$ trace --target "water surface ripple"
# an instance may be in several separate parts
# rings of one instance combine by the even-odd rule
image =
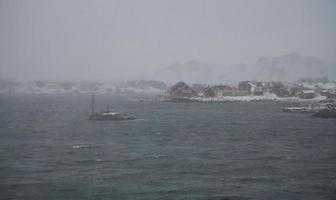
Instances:
[[[112,108],[135,115],[137,119],[133,121],[113,122],[87,121],[90,110],[90,95],[25,95],[21,96],[0,96],[0,199],[147,199],[211,199],[226,200],[249,199],[336,199],[336,120],[313,118],[305,114],[281,113],[282,103],[263,102],[206,104],[202,103],[197,104],[156,102],[136,102],[105,95],[97,96],[97,110],[103,110],[107,102]]]

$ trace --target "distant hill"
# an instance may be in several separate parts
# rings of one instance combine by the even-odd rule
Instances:
[[[318,58],[309,56],[303,56],[296,53],[288,54],[278,57],[270,57],[272,58],[263,57],[259,59],[254,63],[250,64],[239,64],[230,66],[214,65],[207,63],[195,61],[190,61],[183,63],[175,63],[154,73],[151,77],[153,79],[163,81],[170,84],[178,81],[183,80],[189,83],[223,83],[234,84],[242,80],[252,80],[275,81],[295,81],[303,77],[308,77],[317,78],[325,76],[332,80],[336,80],[336,65],[332,65],[325,62]]]
[[[165,68],[161,69],[152,75],[151,74],[151,78],[153,78],[156,80],[160,80],[170,84],[177,82],[182,80],[191,83],[210,83],[217,80],[218,78],[217,76],[218,66],[209,65],[209,64],[201,62],[195,61],[187,61],[189,62],[181,63],[174,63],[169,66]]]
[[[259,59],[254,63],[250,64],[239,64],[230,66],[218,65],[213,65],[208,63],[196,61],[190,61],[182,63],[174,63],[165,68],[160,69],[156,72],[145,77],[141,77],[141,81],[107,82],[62,82],[40,81],[34,81],[20,82],[0,80],[0,94],[7,93],[37,94],[52,93],[102,93],[121,94],[162,93],[171,85],[181,80],[191,84],[195,83],[212,84],[228,84],[237,85],[238,81],[247,80],[272,81],[286,81],[290,82],[300,80],[298,79],[309,77],[310,79],[326,77],[331,81],[336,81],[336,66],[325,62],[318,58],[309,56],[304,56],[296,53],[292,53],[277,57],[263,57]]]
[[[263,80],[286,81],[294,81],[300,78],[304,77],[308,77],[317,78],[325,76],[332,80],[336,80],[336,65],[332,65],[327,63],[316,57],[307,56],[303,56],[296,53],[292,53],[278,57],[270,58],[261,58],[253,65],[256,70],[255,78],[258,80]]]

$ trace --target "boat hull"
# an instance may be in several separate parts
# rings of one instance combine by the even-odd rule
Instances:
[[[108,115],[94,114],[96,115],[91,115],[89,118],[89,120],[102,121],[118,121],[133,120],[137,118],[130,116],[118,116]]]

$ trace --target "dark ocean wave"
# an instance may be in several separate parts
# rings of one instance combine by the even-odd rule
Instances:
[[[202,200],[214,199],[218,200],[273,199],[277,200],[290,199],[336,199],[336,164],[335,160],[336,150],[336,125],[335,121],[312,118],[308,115],[295,115],[280,112],[283,105],[275,102],[226,103],[218,104],[177,104],[164,102],[152,102],[148,104],[116,98],[112,96],[97,96],[97,110],[104,109],[107,103],[123,112],[134,114],[139,120],[119,122],[97,122],[87,120],[90,110],[90,96],[80,95],[49,95],[35,96],[6,97],[1,100],[0,117],[0,199],[150,199],[173,199]]]

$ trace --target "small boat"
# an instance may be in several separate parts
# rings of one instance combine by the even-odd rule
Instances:
[[[92,115],[90,115],[89,120],[96,120],[100,121],[109,120],[119,121],[124,120],[133,120],[137,118],[130,116],[126,114],[115,112],[103,112],[101,113],[95,113]]]
[[[320,111],[326,107],[322,106],[317,106],[309,105],[311,106],[301,107],[290,107],[284,108],[281,110],[285,112],[300,113],[316,113]]]
[[[135,117],[127,115],[127,114],[116,112],[111,112],[109,109],[109,105],[107,105],[107,111],[105,112],[98,113],[94,111],[94,96],[92,96],[92,102],[91,100],[92,106],[92,111],[90,117],[89,115],[89,120],[106,121],[104,120],[117,121],[128,120],[132,120],[136,119]]]

